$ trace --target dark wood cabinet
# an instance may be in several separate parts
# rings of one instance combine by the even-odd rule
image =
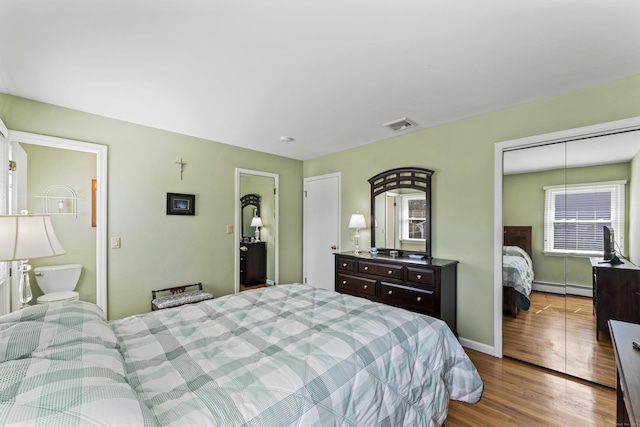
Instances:
[[[335,254],[335,287],[336,291],[403,308],[442,319],[447,323],[453,332],[457,334],[456,323],[457,311],[457,267],[458,261],[437,259],[421,259],[405,257],[391,257],[387,255],[372,255],[368,253],[355,254],[350,252]]]
[[[241,242],[240,247],[240,282],[242,285],[249,286],[266,283],[267,278],[266,269],[266,247],[265,242],[257,241],[259,242]]]
[[[602,258],[590,258],[593,274],[593,295],[594,311],[596,318],[596,339],[601,331],[609,333],[608,320],[616,320],[634,323],[640,323],[640,268],[626,260],[622,259],[622,264],[614,265],[604,263]]]
[[[616,390],[616,426],[640,426],[640,352],[632,346],[633,341],[640,342],[640,325],[632,324],[625,322],[614,321],[609,322],[610,331],[616,362],[617,379]]]

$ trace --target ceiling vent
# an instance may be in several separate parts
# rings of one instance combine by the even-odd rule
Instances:
[[[395,131],[399,131],[410,128],[415,126],[415,124],[411,122],[405,117],[400,119],[399,119],[388,122],[382,125],[390,128]]]

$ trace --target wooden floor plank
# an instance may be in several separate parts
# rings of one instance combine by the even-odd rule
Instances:
[[[450,402],[449,415],[444,425],[448,427],[471,426],[595,426],[615,425],[615,390],[509,358],[498,358],[466,348],[467,353],[478,370],[485,386],[484,393],[481,401],[473,405],[454,401]]]
[[[503,351],[504,355],[611,387],[615,387],[615,360],[610,338],[602,332],[596,341],[595,329],[595,317],[593,313],[593,302],[591,298],[568,295],[562,295],[533,291],[531,295],[531,308],[527,311],[519,310],[516,320],[508,316],[503,316]]]

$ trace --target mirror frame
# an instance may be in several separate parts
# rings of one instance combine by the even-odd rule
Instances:
[[[244,231],[244,226],[245,222],[244,217],[244,208],[248,206],[255,206],[257,210],[257,216],[260,216],[260,202],[261,196],[254,194],[247,194],[240,198],[241,206],[241,237],[244,241],[245,236]]]
[[[422,255],[427,259],[431,259],[431,205],[432,195],[431,178],[434,172],[431,170],[415,167],[402,167],[388,170],[376,175],[368,180],[371,187],[371,194],[370,198],[371,206],[371,217],[370,221],[371,241],[371,246],[376,248],[375,239],[375,197],[388,191],[405,188],[417,190],[425,192],[426,200],[426,216],[428,225],[425,228],[425,251],[403,250],[395,248],[377,248],[379,253],[387,253],[391,250],[398,250],[400,257],[405,254]]]

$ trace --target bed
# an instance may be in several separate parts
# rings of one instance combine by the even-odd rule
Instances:
[[[503,249],[503,266],[502,270],[503,290],[503,311],[512,317],[517,319],[517,313],[518,309],[528,310],[530,306],[530,294],[534,275],[533,264],[531,258],[531,238],[532,226],[504,226]]]
[[[433,318],[343,294],[298,284],[274,286],[107,322],[97,306],[79,301],[33,306],[0,318],[0,425],[131,426],[226,426],[387,425],[439,426],[445,421],[449,398],[475,404],[482,397],[483,382],[446,323]]]

